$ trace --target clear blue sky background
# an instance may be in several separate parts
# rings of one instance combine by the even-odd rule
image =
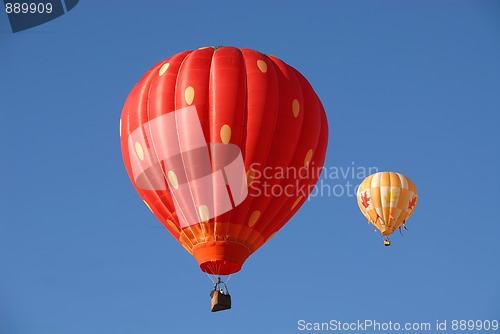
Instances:
[[[298,333],[297,321],[359,320],[432,322],[439,320],[500,318],[500,202],[500,2],[496,1],[151,1],[81,1],[71,12],[44,25],[13,35],[4,12],[0,16],[0,334],[169,333]],[[211,314],[209,310],[210,281],[191,257],[156,220],[133,189],[123,166],[119,143],[118,125],[123,102],[141,75],[155,63],[181,51],[208,45],[234,45],[276,55],[306,75],[325,105],[331,129],[326,164],[328,168],[376,166],[379,170],[394,170],[406,174],[418,185],[420,200],[405,237],[394,235],[392,247],[386,248],[359,211],[354,197],[323,194],[306,203],[286,227],[249,259],[241,272],[230,278],[233,310]],[[322,181],[332,188],[362,181],[351,177]]]

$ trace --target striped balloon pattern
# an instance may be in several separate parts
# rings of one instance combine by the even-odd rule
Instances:
[[[397,229],[404,225],[407,220],[415,210],[418,200],[418,193],[415,185],[409,178],[399,173],[393,172],[380,172],[371,175],[364,179],[360,185],[357,192],[357,199],[359,207],[364,215],[368,220],[372,224],[380,231],[383,236],[387,236],[393,233]]]

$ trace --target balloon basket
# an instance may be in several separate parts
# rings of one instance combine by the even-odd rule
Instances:
[[[231,296],[227,293],[223,291],[219,290],[212,290],[211,294],[211,311],[214,312],[230,309],[231,307]]]

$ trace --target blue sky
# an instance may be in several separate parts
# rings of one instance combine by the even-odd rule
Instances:
[[[500,156],[500,5],[498,1],[198,1],[81,1],[70,13],[38,27],[13,35],[5,14],[0,14],[0,174],[0,334],[152,333],[298,333],[297,320],[313,322],[371,320],[399,322],[432,322],[439,320],[500,318],[500,223],[498,216]],[[386,248],[359,211],[354,196],[325,194],[311,199],[272,240],[250,257],[239,274],[233,275],[228,285],[233,297],[233,310],[211,314],[208,294],[212,284],[188,253],[175,241],[148,210],[131,185],[121,159],[118,129],[121,108],[131,88],[151,65],[178,52],[208,45],[247,47],[278,56],[306,76],[322,100],[329,120],[330,134],[326,168],[369,167],[397,171],[409,176],[419,188],[419,205],[409,221],[406,236],[394,235],[392,247]],[[329,187],[345,187],[347,182],[359,184],[360,178],[323,179]]]

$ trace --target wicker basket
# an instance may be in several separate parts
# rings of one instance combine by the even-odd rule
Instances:
[[[212,290],[211,294],[211,303],[212,307],[210,311],[215,312],[232,308],[231,307],[231,297],[228,292],[224,292],[220,290]]]

